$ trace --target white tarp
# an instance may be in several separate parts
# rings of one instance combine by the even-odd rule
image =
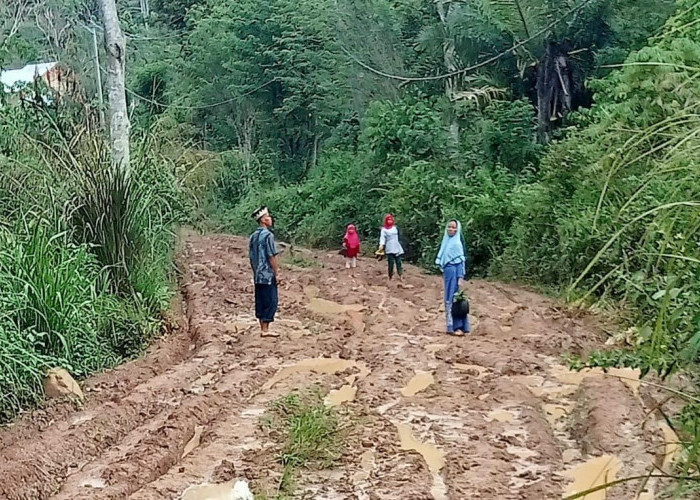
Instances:
[[[56,66],[57,62],[47,62],[49,63],[29,64],[19,69],[0,71],[0,80],[6,92],[12,91],[26,84],[34,82],[35,79],[42,76]]]

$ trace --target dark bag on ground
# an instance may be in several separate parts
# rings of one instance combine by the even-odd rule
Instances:
[[[470,311],[469,301],[465,298],[454,301],[451,308],[452,316],[454,318],[466,318]]]

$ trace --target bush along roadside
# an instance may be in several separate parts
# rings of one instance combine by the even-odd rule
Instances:
[[[192,205],[177,181],[174,165],[159,154],[152,137],[137,139],[131,171],[114,170],[102,142],[79,140],[81,123],[61,116],[55,116],[66,134],[76,133],[76,139],[69,144],[58,139],[52,144],[33,142],[26,125],[34,118],[29,110],[10,130],[27,138],[27,146],[10,157],[0,156],[0,210],[3,216],[0,226],[0,423],[10,420],[20,411],[38,404],[43,396],[42,382],[48,370],[61,367],[78,379],[116,365],[142,352],[160,328],[162,313],[167,310],[173,291],[173,260],[174,230],[177,224],[186,222]],[[13,189],[21,185],[27,187],[10,203]],[[52,147],[64,154],[50,162]]]

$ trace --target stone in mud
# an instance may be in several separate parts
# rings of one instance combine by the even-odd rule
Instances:
[[[79,385],[68,372],[68,371],[62,368],[55,368],[48,371],[43,383],[44,393],[49,398],[59,398],[67,396],[73,396],[82,400],[84,399],[84,395]]]
[[[212,475],[212,480],[217,483],[231,481],[237,477],[238,473],[234,462],[228,459],[223,459],[220,464],[216,466]]]
[[[215,484],[211,484],[207,483],[199,485],[192,486],[183,492],[180,500],[254,500],[254,496],[248,486],[247,482],[239,480],[235,482],[231,481],[225,483]]]

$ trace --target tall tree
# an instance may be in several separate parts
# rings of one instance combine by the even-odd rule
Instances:
[[[203,104],[196,116],[210,131],[220,147],[242,147],[240,128],[242,123],[258,128],[255,135],[273,151],[277,158],[275,163],[281,175],[288,180],[298,180],[315,164],[321,144],[344,115],[349,115],[351,102],[348,90],[345,60],[335,42],[336,23],[334,6],[332,0],[242,0],[234,5],[227,0],[215,0],[190,12],[188,19],[193,26],[185,49],[197,55],[186,61],[182,83],[189,98],[199,98]]]
[[[11,59],[12,51],[12,44],[15,40],[16,35],[21,31],[25,18],[31,15],[35,6],[31,0],[19,0],[15,2],[0,2],[0,66],[6,63],[8,59]]]
[[[674,5],[673,0],[659,0],[654,6],[647,0],[476,0],[469,2],[435,2],[441,10],[438,23],[424,27],[419,39],[422,47],[462,63],[468,66],[501,53],[517,44],[519,48],[510,55],[484,69],[491,76],[497,75],[514,89],[515,93],[531,97],[537,108],[541,140],[547,141],[552,127],[576,107],[587,102],[590,98],[583,84],[586,76],[595,72],[597,53],[612,44],[619,46],[622,55],[640,41],[638,36],[625,34],[632,23],[633,8],[641,10],[652,17],[668,16]],[[635,31],[649,34],[650,30],[638,29]]]
[[[460,60],[456,50],[454,38],[449,37],[445,37],[442,46],[445,69],[448,73],[453,73],[460,69]],[[435,4],[440,21],[445,33],[449,32],[448,19],[454,4],[452,2],[444,0],[436,0]],[[459,80],[456,76],[445,79],[445,88],[446,96],[453,103],[459,90]],[[455,148],[459,145],[459,122],[453,114],[450,121],[450,136]]]
[[[130,155],[129,142],[130,124],[127,108],[125,80],[126,39],[121,29],[115,0],[98,0],[104,28],[104,42],[107,59],[107,90],[109,102],[109,116],[110,142],[114,164],[121,168],[129,168]]]

